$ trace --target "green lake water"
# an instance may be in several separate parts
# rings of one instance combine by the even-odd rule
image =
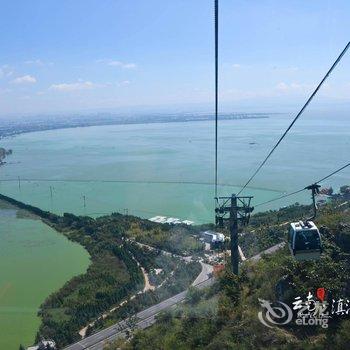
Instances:
[[[18,350],[19,344],[32,345],[41,320],[37,316],[38,308],[48,295],[62,286],[68,279],[85,271],[89,263],[89,256],[85,250],[77,244],[73,243],[37,219],[23,218],[16,218],[16,210],[10,209],[0,209],[0,349],[13,350]]]
[[[0,169],[0,192],[22,201],[59,214],[66,212],[96,216],[115,211],[124,212],[127,208],[129,213],[147,218],[157,215],[169,216],[192,220],[198,223],[213,221],[214,198],[214,157],[213,121],[104,126],[34,132],[0,140],[0,146],[13,150],[13,155],[7,159],[8,163]],[[0,341],[16,340],[16,345],[21,341],[26,343],[32,339],[39,321],[35,316],[36,309],[49,293],[58,288],[73,275],[82,272],[86,267],[88,258],[82,248],[69,242],[38,221],[2,217],[0,223],[1,250],[0,299]],[[253,205],[301,188],[323,177],[349,161],[350,139],[350,124],[348,116],[342,113],[305,113],[295,126],[266,165],[244,193],[254,195]],[[219,195],[235,194],[256,168],[291,121],[292,115],[272,115],[267,119],[221,121],[219,127],[219,180],[223,185],[219,186]],[[299,201],[306,203],[310,201],[308,192],[260,207],[259,210],[273,209]],[[325,181],[324,186],[331,185],[337,190],[342,184],[349,184],[349,169]],[[12,327],[11,322],[20,326]]]

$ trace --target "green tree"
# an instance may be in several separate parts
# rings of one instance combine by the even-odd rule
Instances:
[[[227,270],[226,270],[220,280],[221,287],[224,292],[230,299],[233,303],[234,304],[238,303],[240,296],[240,287],[239,280],[238,276]]]
[[[186,297],[186,301],[191,305],[193,305],[199,302],[203,293],[201,290],[192,286],[188,289],[188,291]]]

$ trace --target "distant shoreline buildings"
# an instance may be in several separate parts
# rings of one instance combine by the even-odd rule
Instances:
[[[184,224],[189,226],[194,224],[194,222],[189,220],[182,220],[178,218],[162,216],[156,216],[149,219],[148,220],[153,222],[165,224]]]
[[[186,113],[162,114],[158,113],[148,114],[122,115],[106,114],[103,113],[94,115],[72,115],[46,116],[27,118],[3,118],[0,128],[0,139],[30,132],[82,127],[113,125],[145,124],[156,123],[166,123],[195,122],[208,121],[213,120],[214,116],[208,113]],[[269,114],[265,113],[224,113],[219,116],[220,120],[260,119],[263,118],[269,118]]]

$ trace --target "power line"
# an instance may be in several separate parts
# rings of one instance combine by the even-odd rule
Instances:
[[[215,9],[215,197],[217,197],[218,177],[218,0],[215,0],[215,5],[214,3]]]
[[[123,210],[124,212],[125,213],[130,214],[130,210],[129,208],[119,207],[114,207],[108,212],[97,212],[85,213],[83,214],[87,216],[94,215],[110,215],[117,210],[120,214]],[[172,214],[161,212],[161,213],[153,211],[143,209],[135,208],[131,208],[132,211],[135,212],[143,213],[153,215],[159,215],[163,216],[172,217]],[[113,206],[113,203],[108,202],[103,200],[101,200],[101,198],[94,197],[92,202],[98,202],[109,207]],[[81,197],[83,201],[83,207],[86,208],[87,206],[87,199],[86,195],[82,195]],[[187,220],[189,219],[182,216],[180,217],[176,216],[181,220]],[[50,185],[50,193],[52,191],[52,187]],[[7,181],[18,181],[16,180],[4,180]],[[54,180],[57,181],[66,181],[64,180]],[[45,181],[52,181],[50,180],[42,180]],[[25,179],[24,181],[30,181]],[[22,178],[21,181],[23,181]],[[86,180],[81,180],[84,181]],[[90,181],[92,180],[87,180]]]
[[[293,192],[292,192],[276,198],[260,203],[254,206],[257,207],[263,205],[291,196],[299,193],[302,192],[307,189],[306,187]],[[347,164],[338,169],[326,176],[319,180],[315,182],[314,183],[314,184],[318,184],[329,178],[337,173],[341,171],[347,167],[350,166],[350,163],[347,163]]]
[[[198,181],[183,181],[161,180],[160,181],[154,180],[133,180],[111,179],[110,180],[104,179],[61,179],[27,178],[20,178],[21,182],[56,182],[79,183],[119,183],[142,184],[154,184],[187,185],[199,185],[212,186],[214,182]],[[276,189],[256,186],[250,186],[249,188],[256,190],[260,190],[278,192],[283,192]],[[217,184],[218,186],[237,187],[241,187],[241,184],[235,184],[222,182]],[[18,177],[17,179],[11,178],[7,178],[3,179],[0,179],[0,183],[3,182],[18,182]]]
[[[342,167],[338,169],[332,173],[326,176],[320,180],[315,183],[317,184],[325,180],[339,172],[349,166],[350,166],[350,163],[347,164]]]
[[[306,189],[304,188],[299,190],[298,190],[287,194],[270,200],[260,203],[256,205],[253,206],[256,207],[270,203],[287,197],[297,194],[304,191]]]
[[[340,61],[348,49],[350,45],[349,41],[346,46],[323,78],[314,91],[310,96],[299,112],[283,134],[266,157],[253,174],[245,184],[239,192],[238,195],[242,192],[258,173],[276,149],[287,134],[295,123],[305,110],[314,97],[317,93],[328,77]]]

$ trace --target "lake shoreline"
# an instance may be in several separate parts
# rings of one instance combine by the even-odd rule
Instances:
[[[158,253],[148,252],[148,258],[144,258],[144,251],[124,238],[139,232],[148,237],[153,237],[155,230],[161,230],[163,241],[157,241],[161,251],[166,245],[174,255],[179,250],[192,253],[199,253],[204,248],[192,236],[188,237],[193,229],[185,226],[177,233],[175,246],[172,241],[174,232],[170,230],[168,225],[162,225],[134,216],[116,213],[95,219],[85,216],[78,216],[67,213],[61,216],[0,194],[1,199],[21,209],[25,209],[40,217],[43,221],[70,240],[83,246],[89,254],[91,263],[86,272],[69,280],[50,294],[41,305],[38,314],[41,318],[41,322],[36,340],[40,338],[48,339],[53,337],[60,348],[74,341],[80,340],[79,331],[101,314],[120,304],[123,300],[131,298],[136,293],[138,297],[132,298],[134,307],[143,308],[143,293],[149,297],[148,303],[152,304],[159,299],[172,295],[179,289],[183,290],[196,278],[200,270],[200,263],[193,261],[170,262],[165,263],[158,259]],[[164,266],[174,266],[174,272],[164,276],[170,277],[164,285],[162,283],[156,294],[148,290],[142,267],[146,269],[159,265]],[[85,290],[84,303],[77,291]],[[122,314],[129,306],[123,305]],[[134,232],[135,225],[139,228]],[[175,259],[172,255],[170,260]]]
[[[32,345],[42,322],[41,318],[38,314],[40,307],[49,296],[74,277],[86,272],[91,263],[90,256],[83,246],[71,240],[39,217],[39,216],[24,209],[3,197],[0,201],[0,225],[4,228],[0,233],[2,241],[0,260],[3,271],[0,280],[0,325],[4,333],[0,340],[0,349],[17,350],[20,343],[26,346]],[[1,216],[1,212],[6,213]]]
[[[134,120],[131,119],[113,120],[106,119],[101,121],[96,119],[88,120],[81,119],[76,122],[72,122],[68,120],[62,123],[56,124],[49,118],[46,120],[41,120],[38,123],[35,119],[31,124],[26,123],[24,124],[12,125],[6,129],[6,126],[2,128],[6,131],[0,132],[0,140],[11,137],[14,137],[22,134],[35,132],[55,130],[81,128],[97,126],[134,125],[160,124],[173,123],[201,122],[214,120],[213,116],[209,115],[204,117],[188,117],[178,116],[175,118],[167,118],[151,117],[148,119],[141,118]],[[220,121],[229,120],[239,120],[262,119],[268,119],[270,114],[264,113],[250,113],[245,114],[233,114],[219,116]],[[49,124],[41,125],[45,122]]]

